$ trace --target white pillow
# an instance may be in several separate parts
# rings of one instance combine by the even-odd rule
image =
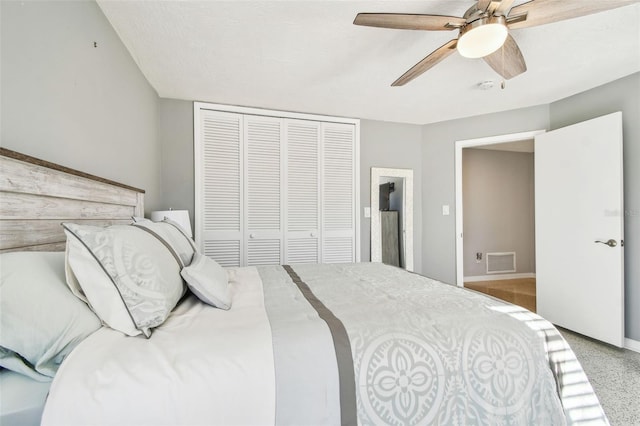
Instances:
[[[228,310],[231,306],[231,299],[228,286],[228,279],[226,271],[215,261],[198,253],[196,253],[190,266],[183,268],[181,274],[191,291],[202,301],[210,305],[221,309]]]
[[[85,338],[101,327],[100,320],[85,304],[72,295],[65,283],[64,262],[65,257],[63,252],[14,252],[0,254],[0,366],[23,374],[40,381],[46,381],[53,377],[64,358]]]
[[[128,225],[116,225],[104,228],[93,226],[63,223],[67,239],[66,261],[68,268],[76,279],[90,306],[102,321],[110,327],[132,336],[143,334],[148,338],[151,334],[151,329],[163,323],[184,293],[184,287],[180,272],[181,265],[169,248],[153,235],[142,229]],[[74,282],[68,284],[73,288]]]
[[[185,234],[180,225],[168,219],[158,222],[154,222],[147,219],[134,217],[135,226],[143,227],[168,244],[171,248],[181,259],[183,266],[187,266],[191,264],[193,256],[195,252],[195,243]]]

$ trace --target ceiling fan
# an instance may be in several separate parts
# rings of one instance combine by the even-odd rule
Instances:
[[[509,34],[509,30],[536,26],[587,15],[640,2],[640,0],[534,0],[512,7],[515,0],[479,0],[465,12],[463,17],[422,14],[378,13],[359,13],[353,23],[357,25],[386,28],[437,31],[459,30],[459,37],[449,41],[431,53],[411,68],[395,81],[391,86],[401,86],[411,81],[449,56],[457,49],[462,56],[470,58],[481,58],[505,79],[510,79],[525,72],[527,68],[523,55],[513,37]]]

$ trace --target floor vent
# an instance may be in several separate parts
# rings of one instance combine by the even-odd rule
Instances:
[[[504,273],[516,272],[516,252],[502,252],[500,253],[486,253],[487,269],[487,274]]]

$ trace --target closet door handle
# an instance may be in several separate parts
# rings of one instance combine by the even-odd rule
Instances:
[[[255,239],[255,234],[253,233],[252,232],[249,236],[249,238],[253,239],[254,237]]]
[[[316,233],[315,232],[311,232],[310,235],[312,237],[316,237]]]

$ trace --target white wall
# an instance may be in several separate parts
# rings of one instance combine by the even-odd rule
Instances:
[[[95,2],[81,1],[0,1],[1,30],[1,125],[0,140],[3,147],[146,190],[145,209],[149,211],[158,207],[160,198],[160,151],[156,141],[158,96],[143,75]]]
[[[625,233],[625,311],[626,337],[640,342],[640,72],[632,75],[568,98],[550,104],[550,128],[555,129],[618,111],[623,112],[624,192],[625,217],[624,219]]]

